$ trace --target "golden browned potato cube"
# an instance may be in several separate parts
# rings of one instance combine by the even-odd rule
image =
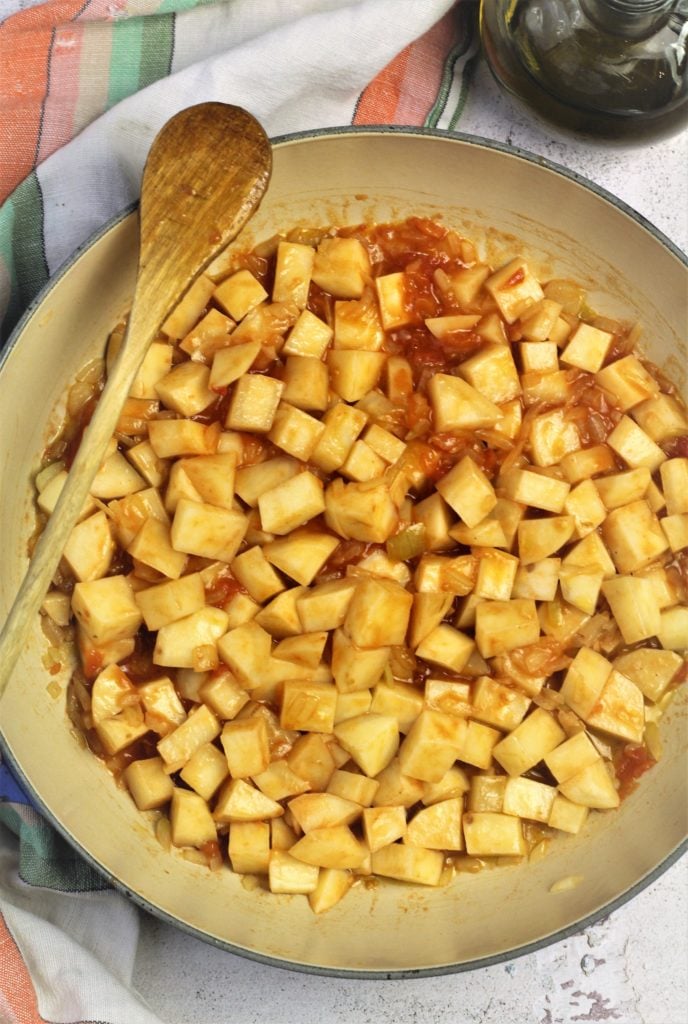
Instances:
[[[379,781],[353,772],[337,769],[333,774],[328,785],[327,792],[363,807],[370,807],[379,787]]]
[[[343,624],[357,584],[355,579],[330,580],[309,589],[303,589],[296,601],[298,615],[304,632],[337,629]]]
[[[641,402],[656,395],[660,389],[658,383],[646,369],[637,357],[631,354],[615,361],[596,373],[596,382],[614,399],[614,404],[624,412]]]
[[[505,786],[503,798],[503,813],[509,815],[547,823],[557,793],[555,788],[528,778],[518,777],[508,779]]]
[[[318,884],[319,868],[296,859],[287,851],[273,849],[270,854],[268,874],[270,891],[274,893],[291,894],[309,894],[314,892]]]
[[[261,349],[260,341],[250,341],[220,349],[214,354],[208,383],[210,388],[218,393],[241,378],[249,371]]]
[[[228,768],[226,759],[214,744],[208,743],[198,748],[180,772],[181,779],[205,800],[209,801],[228,775]]]
[[[520,377],[522,389],[522,399],[526,407],[541,403],[552,405],[561,405],[567,402],[571,396],[571,388],[570,371],[564,370],[545,373],[534,371],[522,373]]]
[[[309,310],[304,309],[291,330],[284,344],[283,349],[284,354],[313,357],[319,359],[323,356],[333,336],[333,329]]]
[[[501,739],[501,733],[495,729],[482,723],[472,720],[466,722],[466,727],[458,753],[458,759],[465,763],[481,769],[487,769],[491,767],[493,759],[493,751],[496,745]]]
[[[271,429],[284,387],[283,382],[264,375],[246,373],[238,380],[235,386],[226,419],[226,426],[233,430],[266,433]]]
[[[459,373],[480,395],[494,403],[499,404],[515,399],[522,392],[518,373],[509,346],[502,344],[487,344],[475,355],[461,362],[458,368]]]
[[[375,278],[375,284],[383,327],[387,331],[395,330],[412,322],[414,318],[412,307],[407,298],[406,275],[402,272],[395,272]]]
[[[201,275],[190,287],[180,302],[169,315],[162,326],[161,331],[170,338],[175,339],[183,338],[198,320],[205,309],[215,288],[214,282],[207,276]]]
[[[414,585],[417,592],[422,593],[437,593],[444,592],[464,596],[473,590],[477,574],[477,558],[472,555],[463,555],[453,558],[437,555],[423,554],[419,560],[414,575]]]
[[[186,789],[174,788],[172,795],[170,808],[171,840],[176,847],[200,847],[209,842],[217,840],[217,833],[215,823],[205,800],[196,793]]]
[[[397,805],[408,808],[423,798],[425,784],[402,773],[398,757],[394,757],[383,771],[376,776],[379,786],[373,802],[374,807],[393,806]]]
[[[396,716],[400,733],[407,733],[423,708],[424,701],[422,692],[410,684],[398,682],[386,682],[382,679],[375,687],[370,710],[375,713]]]
[[[660,625],[660,610],[656,602],[655,589],[650,580],[637,576],[623,576],[619,575],[605,582],[601,587],[626,644],[633,644],[657,635]]]
[[[170,526],[154,518],[149,518],[143,525],[127,548],[129,554],[140,563],[171,579],[178,579],[183,573],[187,563],[187,555],[172,547]]]
[[[611,554],[616,567],[621,573],[633,572],[650,564],[670,547],[657,517],[650,508],[646,500],[642,499],[610,511],[601,528],[602,537]]]
[[[368,847],[371,852],[377,851],[401,838],[406,834],[407,826],[405,808],[396,804],[395,806],[381,806],[363,809],[363,834]]]
[[[448,771],[437,783],[424,782],[421,800],[424,805],[429,806],[440,801],[461,797],[470,789],[470,782],[466,773],[462,768],[455,764]]]
[[[129,392],[130,397],[137,399],[154,400],[158,398],[156,387],[157,383],[171,370],[173,347],[167,343],[154,341],[150,345],[146,353]]]
[[[586,732],[581,731],[570,737],[545,756],[544,761],[557,782],[564,782],[596,761],[600,756],[597,749],[589,738]]]
[[[392,843],[372,853],[372,869],[374,874],[416,884],[435,886],[439,885],[444,863],[443,854],[438,850],[431,850],[419,847],[397,843]]]
[[[355,589],[344,620],[344,630],[358,647],[367,648],[376,648],[393,645],[402,645],[405,641],[413,599],[411,594],[393,580],[373,577],[360,579]]]
[[[452,605],[453,597],[452,593],[413,593],[413,605],[410,622],[409,645],[415,649],[442,621]]]
[[[272,427],[269,432],[268,439],[279,448],[298,460],[304,462],[308,460],[325,428],[324,424],[301,409],[282,401],[276,411]]]
[[[495,300],[502,316],[508,323],[512,323],[545,297],[542,288],[523,257],[516,257],[489,276],[485,282],[485,287]]]
[[[576,525],[573,515],[563,515],[524,520],[518,526],[517,533],[518,537],[519,555],[522,565],[527,565],[541,561],[549,557],[559,550],[573,537]]]
[[[640,647],[622,654],[614,660],[613,667],[636,685],[647,698],[655,702],[661,700],[670,683],[684,663],[684,659],[674,651]]]
[[[145,487],[145,481],[130,464],[121,452],[117,451],[107,457],[96,475],[90,489],[90,493],[94,497],[106,500],[131,494]]]
[[[364,689],[345,693],[339,692],[337,702],[335,717],[335,724],[345,720],[365,713],[370,710],[372,699],[371,691]]]
[[[297,461],[287,457],[278,456],[272,459],[237,469],[235,477],[235,490],[242,501],[251,506],[256,506],[261,495],[293,477],[298,473],[300,468]]]
[[[593,482],[607,510],[613,509],[643,499],[651,482],[651,474],[648,467],[642,466],[637,468],[611,474],[601,477]]]
[[[287,757],[287,762],[293,771],[309,783],[311,789],[315,792],[321,792],[326,789],[336,766],[330,745],[326,739],[320,734],[310,733],[297,739]]]
[[[562,362],[586,371],[592,373],[599,371],[605,359],[613,341],[613,335],[608,332],[581,321],[571,334],[567,345],[561,355]]]
[[[212,430],[201,422],[189,419],[150,420],[148,430],[150,443],[156,455],[162,459],[182,456],[214,454],[217,444],[217,436]]]
[[[563,782],[559,782],[559,789],[564,796],[575,804],[588,808],[603,809],[611,809],[619,806],[620,799],[608,770],[601,757],[597,760]]]
[[[432,406],[435,430],[439,431],[470,430],[494,427],[502,417],[502,412],[498,405],[484,396],[467,382],[458,377],[446,374],[436,373],[429,380],[428,391]]]
[[[660,394],[653,398],[649,398],[633,408],[632,416],[649,437],[658,444],[662,444],[669,439],[686,434],[688,430],[688,418],[683,408],[673,396],[665,394]]]
[[[138,591],[134,595],[134,599],[142,615],[147,629],[154,631],[172,622],[176,621],[204,608],[205,604],[205,592],[202,579],[199,573],[191,573],[176,580],[172,580]]]
[[[520,343],[519,348],[521,362],[524,372],[534,372],[545,373],[556,372],[559,368],[559,355],[556,343],[544,341],[526,341]]]
[[[334,303],[334,348],[378,351],[382,348],[385,336],[380,318],[380,310],[372,288],[366,288],[360,300],[338,301]]]
[[[284,389],[282,396],[284,401],[300,409],[306,410],[323,411],[329,406],[329,380],[326,365],[319,358],[312,356],[290,355],[286,358],[283,376]]]
[[[551,827],[576,835],[582,828],[588,816],[589,809],[572,802],[560,794],[556,794],[547,824]]]
[[[499,600],[510,600],[514,583],[519,564],[519,559],[505,552],[490,548],[486,548],[481,551],[478,566],[478,573],[473,593],[477,598]]]
[[[598,570],[589,570],[582,567],[567,564],[560,567],[559,580],[563,601],[589,615],[594,614],[603,582],[603,573]]]
[[[352,237],[346,238],[335,237],[323,239],[317,247],[312,278],[317,285],[337,298],[351,299],[360,298],[366,283],[371,275],[370,262],[367,251],[360,241]]]
[[[203,502],[227,509],[234,509],[234,488],[237,457],[235,452],[231,451],[212,455],[200,456],[183,459],[181,463],[185,473]]]
[[[596,705],[612,670],[612,664],[600,654],[590,648],[582,647],[578,651],[568,670],[561,688],[561,695],[567,705],[582,719],[586,720]]]
[[[503,526],[493,514],[494,510],[485,519],[472,528],[463,523],[457,523],[448,530],[448,536],[460,544],[472,547],[495,548],[508,548],[508,544]],[[445,543],[444,547],[450,547],[449,543]]]
[[[235,872],[245,874],[267,874],[269,868],[270,854],[270,826],[267,822],[249,821],[247,822],[235,822],[230,825],[229,834],[228,852],[232,868]]]
[[[564,456],[579,449],[581,445],[579,433],[574,423],[566,419],[564,412],[560,408],[537,416],[532,420],[529,441],[529,446],[533,462],[538,466],[545,467],[551,466],[560,462]]]
[[[663,491],[666,502],[667,511],[670,516],[688,514],[688,458],[678,457],[665,461],[660,467],[660,473]]]
[[[564,506],[564,510],[567,515],[573,516],[575,523],[575,536],[581,538],[595,530],[605,519],[607,510],[593,481],[587,480],[578,484],[567,496]]]
[[[95,730],[99,740],[106,754],[115,755],[146,734],[150,730],[145,721],[140,705],[125,707],[119,714],[95,723]]]
[[[149,681],[138,686],[138,694],[144,709],[147,723],[152,730],[164,735],[183,722],[186,717],[186,713],[172,681],[169,677],[165,676]]]
[[[284,815],[284,808],[278,803],[267,796],[244,779],[227,779],[223,785],[218,796],[213,814],[214,819],[219,823],[253,821],[260,821],[278,817]]]
[[[317,887],[307,896],[311,910],[317,915],[330,909],[342,899],[353,885],[354,875],[348,870],[333,868],[320,868]]]
[[[332,648],[331,669],[339,693],[348,693],[368,689],[378,683],[383,674],[389,659],[390,647],[386,646],[374,648],[359,648],[351,639],[344,630],[337,628],[332,635]]]
[[[399,750],[399,762],[402,773],[422,781],[433,782],[440,781],[458,757],[466,730],[466,722],[459,717],[430,709],[426,709],[420,713],[411,727]]]
[[[466,682],[428,677],[425,684],[424,697],[427,707],[464,718],[471,714],[471,707],[470,684]]]
[[[360,867],[368,854],[368,850],[345,824],[313,829],[299,839],[289,850],[289,855],[304,863],[324,868],[353,869]]]
[[[234,718],[249,700],[249,696],[229,670],[221,669],[212,673],[199,687],[199,696],[201,701],[209,706],[214,713],[222,720],[230,720]]]
[[[688,546],[688,514],[665,515],[661,520],[661,525],[667,539],[672,552],[677,553]]]
[[[144,811],[158,808],[169,802],[174,790],[174,785],[168,774],[164,771],[162,759],[158,757],[152,757],[131,762],[124,770],[123,776],[127,786],[139,810]]]
[[[314,633],[302,634],[281,640],[274,649],[273,654],[277,658],[314,671],[320,664],[324,648],[328,635],[326,631],[319,631]]]
[[[225,723],[220,736],[231,778],[245,778],[259,774],[267,768],[270,762],[269,738],[266,721],[263,717],[258,716],[249,718],[237,719]]]
[[[503,494],[514,501],[536,508],[556,513],[562,512],[571,488],[570,483],[527,469],[515,468],[501,477],[500,482]]]
[[[470,791],[468,799],[468,809],[472,812],[486,812],[501,813],[503,804],[507,778],[503,776],[474,775],[470,781]]]
[[[258,505],[263,529],[270,533],[281,535],[290,533],[307,522],[315,516],[325,511],[325,500],[322,481],[308,470],[295,476],[262,493],[258,499]]]
[[[436,665],[458,673],[465,667],[475,647],[474,641],[470,637],[446,623],[440,623],[426,635],[416,649],[417,656]]]
[[[285,584],[268,561],[261,547],[255,546],[246,550],[232,560],[232,573],[236,578],[246,589],[251,597],[258,603],[263,603],[285,589]]]
[[[294,820],[301,831],[307,833],[313,830],[351,824],[361,816],[362,808],[360,804],[328,792],[305,793],[296,797],[289,802],[289,811]]]
[[[260,283],[249,270],[243,268],[226,279],[214,289],[213,298],[235,321],[240,320],[251,310],[268,298],[268,294]]]
[[[77,580],[83,581],[95,580],[105,576],[109,568],[115,548],[109,519],[103,511],[99,511],[78,523],[72,530],[64,550],[63,555]]]
[[[135,636],[142,621],[142,616],[134,597],[134,592],[127,578],[122,575],[114,575],[95,580],[78,582],[75,586],[72,596],[72,610],[78,622],[90,639],[96,646]]]
[[[339,472],[344,476],[354,481],[370,481],[381,477],[386,467],[384,460],[378,455],[373,450],[364,440],[356,440]]]
[[[392,464],[398,461],[403,455],[406,449],[406,444],[390,432],[377,424],[373,422],[365,431],[363,439],[366,443],[385,463]]]
[[[641,743],[643,738],[645,723],[643,695],[637,686],[615,669],[612,670],[593,710],[588,714],[587,723],[592,727],[633,743]]]
[[[335,726],[333,731],[337,741],[351,756],[364,773],[370,777],[377,776],[389,763],[396,753],[399,746],[399,732],[396,718],[390,715],[368,713],[341,722]]]
[[[529,599],[520,598],[507,601],[483,601],[476,607],[476,617],[475,636],[478,649],[481,655],[486,658],[505,653],[514,648],[534,643],[540,635],[540,627],[535,602]]]
[[[493,750],[493,756],[511,777],[523,774],[531,769],[567,737],[552,714],[538,707],[526,718],[506,737],[496,744]]]
[[[167,766],[176,768],[183,766],[200,747],[212,741],[219,735],[221,727],[219,722],[211,710],[206,705],[200,705],[189,712],[188,717],[175,729],[160,740],[157,745],[158,752]]]
[[[178,364],[167,374],[157,382],[155,390],[165,406],[185,417],[191,417],[201,412],[215,400],[217,396],[209,387],[210,370],[203,364],[189,360]]]
[[[537,601],[552,601],[555,596],[557,589],[561,564],[561,559],[556,557],[550,557],[526,565],[520,564],[514,581],[512,597],[533,599]]]
[[[486,856],[521,856],[526,855],[527,849],[523,834],[520,818],[501,813],[489,812],[469,812],[463,816],[463,826],[467,853],[471,856],[481,857]]]
[[[486,476],[470,456],[466,456],[436,483],[437,489],[447,503],[461,518],[466,525],[473,528],[484,519],[496,505],[497,499],[494,489]]]
[[[162,487],[167,479],[168,469],[168,463],[156,455],[149,440],[144,440],[127,449],[126,456],[143,478],[153,487]]]
[[[462,798],[453,798],[437,802],[416,812],[409,822],[404,839],[404,843],[417,847],[440,850],[462,850],[464,845],[462,828],[463,802]]]
[[[479,721],[502,730],[511,731],[522,721],[531,703],[530,698],[516,688],[500,682],[488,676],[480,676],[474,683],[470,715]]]
[[[331,473],[343,465],[356,439],[366,425],[367,417],[365,412],[347,405],[343,402],[338,402],[325,413],[322,421],[325,425],[325,429],[321,436],[317,445],[312,454],[310,461],[325,472]]]
[[[284,684],[280,720],[280,725],[282,729],[329,733],[333,732],[337,697],[337,688],[330,684],[305,680],[287,679]]]
[[[210,363],[216,352],[230,344],[230,335],[235,325],[234,321],[213,307],[202,319],[196,323],[179,343],[179,348],[190,356],[192,360],[201,362]]]
[[[658,445],[632,418],[624,415],[607,438],[607,443],[631,468],[646,467],[652,472],[657,469],[666,458],[664,451]]]
[[[591,447],[572,451],[565,455],[559,464],[565,478],[570,484],[574,484],[602,473],[608,472],[616,469],[616,460],[613,452],[605,443]]]
[[[614,564],[605,544],[597,532],[592,532],[571,548],[562,560],[563,565],[574,565],[589,570],[599,570],[605,579],[613,577],[616,571]]]
[[[450,286],[455,298],[462,308],[470,307],[476,300],[484,283],[490,275],[490,268],[486,265],[479,262],[469,267],[463,267],[450,275]]]
[[[273,301],[280,302],[293,301],[302,310],[307,304],[311,277],[315,258],[315,251],[311,246],[287,241],[280,241],[277,248],[275,272],[272,294]]]
[[[175,550],[215,560],[229,562],[233,560],[246,533],[248,521],[243,513],[202,502],[198,502],[182,497],[178,502],[171,528],[171,542]]]
[[[278,539],[265,545],[263,552],[268,561],[298,583],[305,586],[309,585],[338,545],[339,541],[329,534],[312,529],[305,528],[293,532],[287,537]]]
[[[309,788],[309,783],[294,772],[286,760],[277,760],[271,762],[267,768],[253,777],[253,781],[263,794],[273,800],[278,801],[307,792]]]
[[[346,402],[357,402],[376,386],[383,369],[387,356],[383,352],[349,349],[331,349],[326,356],[332,390]]]

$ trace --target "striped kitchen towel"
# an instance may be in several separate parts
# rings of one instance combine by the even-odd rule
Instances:
[[[65,260],[100,227],[136,199],[144,159],[154,134],[175,111],[202,100],[222,100],[244,106],[257,116],[270,135],[344,124],[401,124],[453,128],[459,122],[475,62],[475,0],[253,0],[47,0],[0,0],[0,157],[0,318],[5,338],[31,300]],[[35,809],[6,766],[0,763],[0,1023],[11,1024],[100,1021],[106,1024],[161,1024],[135,985],[137,961],[154,955],[150,930],[140,929],[140,912],[112,889],[61,839]],[[223,980],[210,970],[195,983],[221,991]],[[197,1022],[208,1024],[199,1003]],[[174,963],[170,963],[170,986],[175,984]]]

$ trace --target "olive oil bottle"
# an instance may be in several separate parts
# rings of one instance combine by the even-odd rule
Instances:
[[[482,0],[480,14],[481,38],[485,57],[498,82],[545,120],[574,131],[611,139],[644,142],[673,133],[688,125],[688,0]]]

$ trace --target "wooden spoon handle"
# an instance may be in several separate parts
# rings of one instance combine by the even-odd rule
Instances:
[[[141,196],[139,266],[135,295],[125,338],[51,517],[36,546],[27,571],[0,636],[0,698],[3,693],[53,577],[68,538],[80,514],[146,350],[168,314],[215,255],[235,237],[257,207],[267,187],[271,170],[271,146],[262,128],[252,116],[240,108],[219,103],[206,103],[181,111],[166,124],[154,141],[145,165]]]

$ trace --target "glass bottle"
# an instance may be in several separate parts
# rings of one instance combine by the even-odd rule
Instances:
[[[485,57],[498,82],[548,121],[572,130],[606,137],[641,141],[670,134],[688,125],[688,0],[482,0],[480,15],[481,36]]]

